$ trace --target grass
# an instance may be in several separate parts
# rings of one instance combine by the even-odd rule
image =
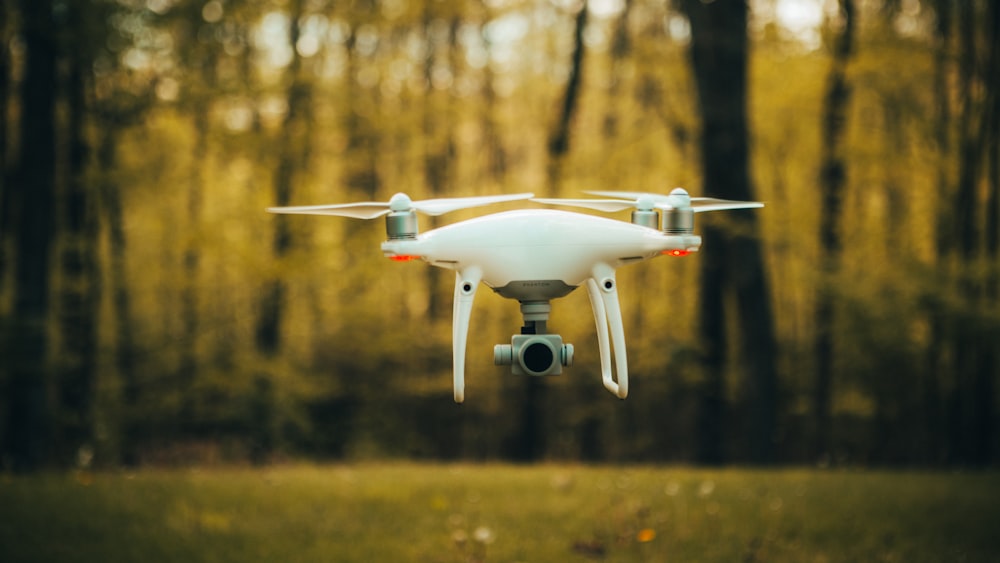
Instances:
[[[0,476],[0,561],[204,562],[299,561],[347,562],[586,561],[826,561],[1000,561],[1000,478],[994,473],[858,472],[851,471],[703,469],[669,467],[430,465],[397,463],[349,465],[175,470]]]

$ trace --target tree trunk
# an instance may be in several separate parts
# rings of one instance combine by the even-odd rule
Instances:
[[[732,234],[710,226],[704,230],[704,252],[700,254],[702,288],[699,331],[704,351],[705,384],[701,420],[704,425],[700,443],[701,461],[714,464],[725,460],[721,434],[713,431],[717,424],[720,429],[725,420],[723,395],[726,357],[724,302],[729,295],[737,301],[737,325],[741,339],[739,364],[745,376],[744,389],[747,418],[741,442],[746,444],[748,459],[756,463],[767,463],[773,459],[777,387],[774,330],[768,285],[760,246],[756,216],[753,212],[729,212],[736,227]],[[702,120],[701,155],[704,189],[707,195],[740,200],[753,200],[749,163],[747,108],[747,5],[743,2],[704,3],[697,0],[683,0],[681,5],[691,24],[690,53]]]
[[[437,50],[432,31],[433,20],[429,8],[425,7],[423,26],[425,47],[424,60],[424,79],[425,83],[422,125],[424,148],[423,172],[429,198],[443,197],[454,185],[456,146],[454,130],[456,118],[452,110],[455,101],[450,92],[439,92],[434,83],[434,69],[436,64],[440,64],[435,55]],[[447,304],[450,299],[448,284],[442,284],[443,272],[440,268],[425,268],[428,297],[427,316],[429,322],[445,317],[450,310]],[[458,79],[457,53],[460,48],[457,43],[458,28],[461,22],[457,16],[449,24],[447,47],[450,55],[448,62],[453,82]],[[428,231],[438,226],[436,217],[426,217]],[[452,276],[446,276],[449,283]]]
[[[934,109],[933,124],[933,136],[938,155],[936,189],[937,210],[934,225],[935,254],[933,268],[942,272],[951,267],[950,258],[953,253],[953,237],[952,212],[949,204],[952,198],[950,165],[952,148],[950,131],[952,116],[948,82],[951,53],[952,23],[952,2],[948,0],[935,0],[933,90]],[[946,454],[944,445],[947,437],[947,426],[940,423],[945,417],[945,409],[942,399],[944,387],[943,375],[949,371],[949,363],[952,325],[941,298],[927,299],[927,317],[930,331],[925,372],[921,391],[925,422],[923,432],[926,437],[927,461],[934,463],[944,461]]]
[[[308,159],[311,92],[309,84],[303,79],[301,71],[301,58],[296,49],[300,31],[299,22],[304,13],[304,0],[297,0],[291,5],[289,45],[294,54],[286,72],[289,82],[287,93],[288,109],[281,130],[279,161],[273,177],[274,203],[277,207],[290,205],[298,174],[307,164]],[[264,462],[278,445],[276,390],[273,373],[265,368],[256,373],[251,426],[254,439],[252,455],[254,462]],[[282,348],[281,326],[286,307],[287,284],[279,273],[266,282],[259,299],[259,315],[256,328],[256,350],[266,362],[279,356]],[[278,263],[287,256],[293,245],[293,236],[287,216],[275,216],[275,228],[272,241],[272,259]]]
[[[9,128],[8,115],[11,92],[11,63],[8,3],[4,0],[0,4],[0,319],[6,314],[6,292],[9,288],[8,272],[10,271],[11,253],[10,243],[12,223],[11,207],[12,203],[11,193],[13,189],[10,184],[8,155],[9,145],[7,135]],[[0,325],[0,338],[4,330]]]
[[[273,177],[274,203],[278,206],[290,205],[297,177],[308,163],[311,94],[310,85],[300,76],[301,58],[296,53],[286,72],[290,80],[287,92],[288,108],[281,131],[279,161]],[[280,326],[284,311],[285,282],[278,276],[269,282],[260,302],[262,311],[257,327],[257,348],[266,358],[273,358],[280,352],[281,344]],[[284,216],[275,216],[276,225],[272,241],[272,255],[275,261],[283,259],[293,247],[293,236],[289,223]],[[293,12],[290,39],[293,50],[299,35],[298,19],[302,13],[303,1],[297,0]]]
[[[86,25],[78,25],[67,36],[70,40],[65,53],[69,61],[66,83],[68,128],[67,133],[68,157],[65,189],[61,191],[63,217],[60,265],[62,273],[59,294],[60,359],[57,368],[58,425],[55,429],[57,463],[66,467],[74,463],[81,448],[94,448],[94,407],[96,388],[97,336],[97,312],[99,296],[99,275],[96,256],[97,232],[95,200],[85,177],[90,148],[85,132],[86,98],[86,81],[84,73],[88,67]],[[86,9],[70,8],[74,21],[81,22],[86,16]]]
[[[47,331],[49,313],[50,263],[54,226],[56,144],[55,133],[55,106],[57,42],[53,21],[51,0],[21,0],[25,65],[21,88],[20,157],[12,201],[12,216],[17,218],[14,233],[16,258],[13,291],[13,308],[4,357],[9,376],[6,413],[8,418],[3,453],[17,471],[39,469],[46,459],[49,427],[49,411],[47,401],[47,361],[49,346]]]
[[[831,412],[834,372],[834,343],[833,332],[835,300],[832,289],[840,268],[841,242],[840,225],[842,204],[847,183],[845,148],[845,133],[850,92],[850,87],[847,81],[847,67],[853,50],[855,19],[854,0],[840,0],[841,31],[834,41],[831,65],[825,93],[821,129],[821,169],[819,175],[821,194],[820,225],[819,229],[821,278],[816,299],[815,332],[816,378],[813,391],[814,447],[812,454],[816,460],[830,456],[832,427]]]
[[[135,326],[132,313],[131,294],[126,274],[127,239],[125,232],[121,187],[112,172],[117,164],[117,152],[118,130],[121,126],[118,120],[105,115],[101,125],[101,136],[98,146],[98,165],[103,174],[101,181],[101,210],[106,218],[109,242],[109,270],[107,282],[110,288],[112,313],[115,334],[114,363],[121,386],[122,413],[119,431],[119,445],[122,463],[131,466],[139,463],[139,446],[142,439],[140,404],[140,383],[136,369],[136,357]]]
[[[974,1],[964,0],[957,3],[958,45],[957,55],[959,104],[957,156],[958,160],[957,186],[953,200],[955,221],[952,236],[956,243],[956,267],[953,277],[954,290],[960,297],[959,306],[951,334],[954,340],[952,372],[955,378],[949,395],[949,441],[950,461],[957,463],[972,463],[975,457],[976,427],[975,418],[980,399],[975,396],[982,346],[982,324],[978,316],[978,309],[981,305],[981,287],[975,271],[982,250],[980,202],[977,194],[982,161],[983,124],[978,89],[977,16]]]
[[[620,128],[619,101],[621,97],[622,84],[626,74],[623,68],[629,56],[631,48],[628,30],[628,24],[632,1],[625,0],[623,8],[615,23],[610,48],[610,65],[609,72],[610,82],[606,93],[607,105],[602,126],[602,134],[607,142],[612,143],[618,135]]]
[[[571,126],[578,104],[578,99],[582,77],[585,48],[584,43],[584,33],[587,23],[588,9],[585,1],[576,13],[574,32],[574,48],[572,54],[570,73],[564,90],[559,112],[559,117],[549,138],[548,147],[548,171],[549,189],[552,195],[558,195],[559,186],[561,182],[563,161],[570,148]]]
[[[507,152],[504,146],[496,116],[497,96],[494,86],[494,75],[491,65],[487,64],[484,68],[481,94],[483,101],[480,120],[483,133],[482,142],[482,147],[486,154],[486,179],[497,185],[502,185],[507,171]],[[490,57],[490,46],[485,37],[485,32],[481,31],[485,43],[484,48]]]
[[[984,155],[987,193],[985,204],[983,253],[986,266],[986,273],[983,285],[983,310],[996,311],[1000,301],[1000,161],[1000,78],[1000,6],[995,2],[986,2],[984,24],[986,31],[986,64],[983,73],[985,97],[983,105],[983,141],[981,145]],[[974,464],[985,467],[990,465],[994,458],[995,423],[996,413],[996,381],[1000,374],[1000,357],[995,346],[1000,340],[1000,326],[997,320],[986,319],[979,343],[979,360],[973,385],[974,398],[972,460]]]
[[[353,26],[345,44],[347,58],[345,74],[345,97],[347,104],[343,126],[347,137],[345,153],[344,182],[349,189],[350,198],[374,200],[381,185],[377,163],[379,134],[372,120],[374,112],[371,108],[378,105],[378,90],[358,83],[358,75],[361,64],[356,46],[356,26]],[[348,236],[359,228],[356,222],[350,222],[346,224]],[[362,2],[365,11],[372,11],[376,9],[370,1]]]
[[[199,373],[198,344],[201,336],[199,299],[202,253],[200,237],[202,209],[208,187],[205,180],[210,148],[209,138],[211,125],[210,102],[216,83],[217,56],[198,39],[198,30],[202,20],[200,7],[192,4],[186,6],[184,35],[188,43],[183,45],[185,61],[194,78],[189,85],[188,111],[195,138],[189,147],[191,164],[187,174],[184,201],[183,218],[185,233],[182,239],[180,293],[176,309],[181,325],[178,363],[174,389],[180,396],[177,423],[180,438],[189,438],[198,431],[200,423],[197,414],[199,399],[196,388]]]
[[[695,453],[697,462],[705,464],[718,465],[726,461],[724,439],[727,414],[725,399],[725,379],[726,357],[728,348],[725,313],[725,258],[722,253],[726,241],[721,231],[713,226],[703,229],[703,248],[713,248],[713,253],[706,252],[700,256],[700,302],[698,312],[698,336],[700,341],[702,380],[698,393],[699,403],[696,413],[698,434]]]

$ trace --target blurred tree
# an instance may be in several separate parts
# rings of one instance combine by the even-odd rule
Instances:
[[[815,311],[815,333],[816,375],[813,393],[813,408],[815,441],[813,454],[816,459],[829,456],[831,429],[831,410],[833,393],[834,355],[834,312],[836,307],[834,289],[839,268],[842,240],[840,232],[841,211],[848,179],[845,149],[845,131],[850,97],[847,70],[854,46],[856,9],[853,0],[840,0],[838,5],[839,21],[835,27],[838,31],[832,41],[832,56],[823,103],[821,133],[822,137],[819,181],[821,200],[819,229],[820,249],[820,276]]]
[[[958,174],[955,204],[959,270],[955,280],[963,311],[956,328],[954,353],[955,373],[958,379],[951,396],[953,457],[956,461],[984,465],[990,463],[993,438],[996,367],[991,359],[996,342],[989,338],[997,333],[993,321],[982,314],[991,296],[989,269],[996,268],[997,264],[988,260],[995,255],[997,233],[995,192],[983,186],[997,181],[983,178],[991,169],[983,164],[996,157],[996,142],[990,140],[990,135],[997,127],[995,77],[1000,65],[996,60],[1000,55],[1000,27],[998,9],[990,2],[985,6],[972,0],[957,2],[959,107],[958,126]]]
[[[485,25],[479,24],[479,35],[482,39],[482,47],[486,63],[482,71],[481,86],[480,94],[483,100],[480,106],[480,116],[482,135],[482,144],[485,150],[486,164],[486,178],[495,185],[502,185],[508,166],[508,156],[501,135],[501,130],[497,117],[497,94],[494,83],[495,75],[489,62],[492,56],[490,41],[485,31]],[[488,6],[484,5],[483,9],[486,13],[488,20],[489,12]]]
[[[111,293],[112,315],[114,326],[114,366],[121,385],[121,403],[118,433],[120,460],[127,465],[136,465],[139,460],[139,445],[142,438],[139,429],[139,410],[141,387],[137,371],[137,347],[132,302],[131,288],[126,277],[126,261],[128,246],[124,223],[125,219],[121,185],[114,172],[118,162],[118,147],[119,137],[124,124],[136,118],[138,114],[126,110],[122,116],[122,109],[117,107],[102,107],[94,112],[100,133],[97,143],[97,165],[102,172],[100,183],[101,212],[108,232],[109,248],[108,260],[109,268],[105,284]]]
[[[127,275],[129,247],[126,229],[126,214],[121,176],[121,149],[122,137],[127,128],[142,124],[156,100],[154,82],[131,81],[120,59],[110,47],[128,41],[119,27],[110,26],[105,29],[104,45],[95,51],[90,82],[90,118],[96,138],[93,142],[94,146],[99,219],[108,236],[107,271],[102,283],[110,295],[114,369],[121,387],[120,405],[116,409],[118,456],[123,463],[131,466],[139,463],[139,447],[144,438],[143,426],[149,426],[148,413],[143,411],[141,401],[143,386],[139,374],[137,326],[133,308],[133,288]],[[119,5],[112,9],[104,4],[90,7],[95,12],[90,17],[108,22],[123,16],[124,7]]]
[[[587,26],[589,9],[586,1],[579,3],[575,16],[572,54],[569,75],[565,84],[557,114],[558,116],[548,140],[548,189],[550,194],[554,196],[558,195],[563,173],[564,159],[570,149],[571,129],[578,107],[583,73],[585,52],[584,35]]]
[[[345,44],[346,60],[344,67],[344,100],[346,104],[342,126],[347,139],[344,154],[344,183],[349,188],[348,197],[375,200],[381,184],[377,163],[379,138],[377,125],[375,121],[378,98],[378,90],[372,87],[378,76],[369,57],[373,58],[379,47],[379,37],[373,24],[369,21],[376,17],[378,10],[376,0],[362,0],[351,7],[348,34]]]
[[[9,4],[8,0],[2,0],[0,4],[0,315],[6,316],[8,279],[10,256],[11,202],[9,155],[10,144],[8,139],[9,125],[9,105],[11,100],[12,72],[10,45],[11,23]],[[4,331],[0,326],[0,336]]]
[[[425,4],[422,17],[424,51],[422,69],[424,86],[421,130],[424,149],[423,160],[423,178],[430,197],[437,198],[454,191],[457,160],[457,149],[455,137],[458,115],[453,91],[459,76],[459,58],[460,48],[456,41],[461,19],[459,14],[438,14],[433,11],[431,4]],[[443,283],[443,271],[438,268],[427,268],[427,316],[429,321],[447,317],[449,298],[447,294],[451,276],[447,276],[449,283]],[[438,226],[438,220],[432,217],[427,219],[428,229]]]
[[[979,438],[976,450],[979,454],[976,461],[983,465],[992,464],[996,455],[994,443],[997,435],[996,404],[995,393],[1000,377],[1000,355],[995,344],[1000,341],[1000,319],[997,314],[1000,309],[1000,6],[995,2],[987,2],[986,13],[988,63],[986,68],[985,139],[984,147],[987,164],[986,177],[987,188],[985,228],[985,259],[987,270],[984,293],[985,310],[993,312],[994,317],[987,319],[987,326],[984,336],[983,358],[977,392],[981,404],[978,410]]]
[[[12,313],[10,297],[12,265],[15,258],[13,252],[13,189],[11,185],[11,167],[9,133],[10,129],[9,118],[13,80],[11,53],[9,47],[13,27],[11,22],[9,2],[2,0],[0,4],[0,352],[6,352]],[[0,400],[0,467],[6,465],[4,458],[7,454],[6,440],[8,436],[6,426],[9,418],[7,409],[11,406],[11,400]],[[6,366],[0,366],[0,393],[6,398],[10,392],[7,387],[9,374]]]
[[[706,225],[702,235],[706,251],[701,257],[701,284],[699,330],[703,351],[704,386],[701,393],[700,431],[698,460],[707,463],[722,463],[726,456],[723,447],[727,417],[725,405],[725,374],[727,365],[726,304],[735,299],[740,356],[737,362],[744,374],[746,423],[739,442],[746,444],[748,458],[755,463],[769,463],[773,458],[777,397],[777,382],[773,320],[768,286],[755,213],[733,212],[734,231],[728,233],[717,225]],[[754,200],[749,165],[747,105],[747,27],[748,7],[745,1],[704,3],[697,0],[682,0],[681,7],[690,22],[691,34],[690,53],[701,118],[701,167],[704,191],[708,195],[737,200]]]
[[[301,181],[309,162],[312,102],[312,87],[304,75],[299,43],[302,23],[306,15],[304,0],[294,0],[289,13],[288,47],[291,51],[291,59],[284,71],[287,85],[286,98],[287,108],[278,139],[278,160],[272,180],[274,206],[290,206],[295,188]],[[282,324],[287,307],[288,284],[279,272],[266,281],[258,302],[259,315],[256,326],[256,349],[268,366],[282,353]],[[277,395],[282,392],[275,385],[276,374],[264,368],[254,375],[254,395],[251,425],[253,436],[253,458],[259,462],[265,461],[278,444]],[[293,236],[288,217],[280,215],[276,217],[271,249],[272,259],[278,264],[287,257],[293,247]]]
[[[614,26],[610,46],[610,66],[608,70],[609,78],[607,90],[607,105],[602,125],[602,131],[605,137],[612,141],[618,134],[620,127],[622,108],[621,92],[627,77],[627,71],[626,67],[631,53],[631,40],[629,34],[629,15],[633,0],[625,0],[621,13],[617,16]]]
[[[94,449],[94,410],[97,370],[97,313],[100,291],[97,251],[98,224],[96,193],[87,177],[91,148],[87,129],[89,80],[94,58],[94,47],[102,41],[100,22],[93,16],[101,14],[88,2],[80,1],[68,6],[59,23],[63,74],[59,90],[65,94],[66,118],[64,133],[67,148],[65,181],[58,193],[58,207],[62,212],[60,232],[60,276],[58,305],[60,334],[58,362],[56,366],[57,402],[55,406],[54,454],[57,464],[65,466],[75,463],[80,449]]]
[[[201,292],[200,279],[204,246],[201,234],[203,209],[208,190],[207,171],[209,165],[212,103],[218,92],[217,70],[219,53],[207,39],[214,25],[203,18],[203,2],[193,0],[180,5],[174,17],[181,43],[180,52],[185,70],[190,73],[186,84],[185,109],[191,121],[194,137],[190,147],[191,155],[184,191],[184,232],[181,241],[182,276],[179,282],[180,290],[178,315],[181,321],[180,354],[176,381],[181,397],[178,418],[183,433],[195,433],[200,420],[196,413],[198,401],[197,384],[199,377],[198,345],[202,329],[200,325],[204,311],[200,306]]]
[[[933,5],[934,12],[933,43],[933,105],[932,136],[938,156],[935,166],[935,196],[934,233],[935,251],[932,255],[932,266],[940,270],[950,267],[949,261],[954,252],[953,221],[951,206],[944,203],[952,200],[951,180],[953,168],[951,158],[953,144],[951,139],[952,109],[949,82],[952,56],[951,47],[953,32],[952,3],[948,0],[934,0]],[[942,430],[938,421],[944,419],[945,409],[942,398],[950,353],[952,327],[945,310],[944,297],[934,287],[925,304],[929,316],[928,367],[923,389],[922,408],[926,412],[925,431],[927,437],[927,461],[940,462],[944,460],[944,445],[947,440],[947,432]]]
[[[996,167],[988,163],[997,159],[995,135],[1000,117],[996,110],[999,24],[995,3],[963,2],[934,2],[934,141],[938,151],[934,265],[938,283],[931,287],[927,305],[931,335],[927,347],[929,370],[922,402],[930,418],[945,412],[944,431],[929,427],[930,444],[925,448],[930,461],[983,465],[991,461],[995,445],[996,379],[1000,377],[994,351],[997,333],[996,293],[998,210]]]
[[[47,402],[50,296],[50,261],[55,230],[56,172],[56,96],[58,44],[51,0],[22,0],[18,6],[22,22],[24,49],[24,70],[20,93],[21,107],[16,178],[12,185],[10,217],[16,219],[13,228],[15,247],[12,317],[5,340],[4,363],[8,372],[8,388],[5,394],[7,418],[2,457],[16,470],[38,469],[46,461],[50,414]]]

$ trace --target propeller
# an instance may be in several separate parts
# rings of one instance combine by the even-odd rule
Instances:
[[[622,191],[587,191],[586,193],[612,198],[607,199],[536,198],[532,201],[549,204],[577,206],[607,212],[614,212],[632,208],[642,211],[665,210],[681,210],[690,209],[694,212],[755,208],[763,207],[763,203],[728,200],[706,197],[690,197],[687,191],[682,188],[676,188],[668,195]]]
[[[363,202],[340,204],[285,207],[268,207],[267,211],[273,213],[341,216],[362,219],[372,219],[395,212],[417,211],[434,216],[457,210],[497,203],[533,198],[533,193],[453,198],[440,198],[414,201],[405,193],[396,193],[388,202]]]

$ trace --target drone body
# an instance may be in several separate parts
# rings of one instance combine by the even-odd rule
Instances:
[[[453,317],[453,378],[455,402],[464,401],[465,352],[472,306],[480,281],[497,294],[520,302],[525,324],[509,345],[497,345],[494,350],[495,364],[511,365],[514,373],[537,376],[561,373],[561,368],[572,364],[573,346],[562,342],[561,336],[545,333],[551,299],[562,297],[586,283],[595,318],[604,386],[622,400],[629,394],[625,339],[615,276],[617,267],[663,255],[682,256],[698,250],[702,239],[692,233],[694,211],[761,207],[759,203],[688,197],[685,191],[677,189],[669,196],[623,193],[627,200],[535,200],[543,203],[566,204],[611,211],[634,207],[632,223],[576,213],[544,209],[528,209],[492,214],[418,233],[415,211],[436,214],[467,207],[531,198],[532,194],[413,201],[399,193],[389,201],[323,206],[269,208],[270,212],[332,215],[372,218],[385,215],[388,240],[380,245],[385,256],[396,261],[420,260],[456,272]],[[662,215],[661,229],[655,228],[658,210]],[[611,370],[613,342],[615,373]]]
[[[547,287],[556,293],[544,298],[561,297],[558,287],[576,287],[592,276],[593,268],[599,263],[613,267],[650,258],[671,250],[686,252],[698,250],[701,238],[693,235],[670,236],[655,230],[611,219],[562,211],[538,209],[513,211],[489,215],[442,227],[419,235],[413,239],[390,240],[382,243],[382,251],[388,258],[403,259],[419,258],[435,266],[461,271],[477,267],[481,272],[482,281],[500,295],[521,301],[537,299],[532,293],[545,293]]]

